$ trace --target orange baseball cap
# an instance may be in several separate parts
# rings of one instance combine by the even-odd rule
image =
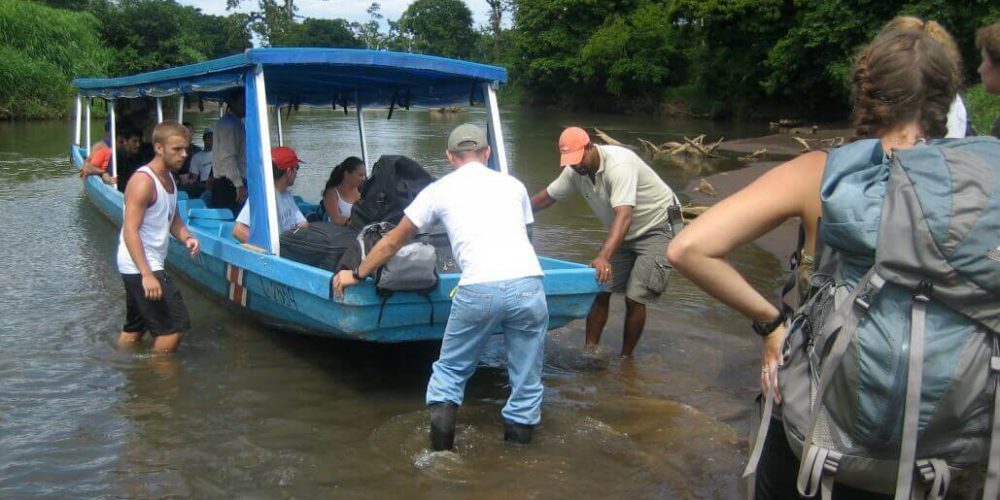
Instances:
[[[281,146],[272,148],[271,153],[272,160],[279,170],[289,170],[304,162],[301,161],[297,156],[294,150],[288,147]]]
[[[573,165],[579,164],[583,161],[585,147],[590,144],[590,137],[584,129],[577,127],[569,127],[564,130],[560,136],[558,145],[560,154],[560,166]]]

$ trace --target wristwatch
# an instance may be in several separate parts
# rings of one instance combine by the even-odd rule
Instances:
[[[360,275],[359,268],[359,266],[356,266],[356,267],[352,269],[352,276],[355,280],[362,281],[365,279]]]
[[[787,318],[784,313],[779,311],[779,314],[777,318],[768,322],[759,322],[755,321],[751,324],[753,329],[760,337],[766,337],[784,323]]]

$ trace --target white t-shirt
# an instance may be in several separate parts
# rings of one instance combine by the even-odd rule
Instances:
[[[190,163],[189,173],[197,175],[198,180],[202,182],[207,181],[212,170],[212,151],[200,151],[193,156]]]
[[[947,131],[946,138],[962,138],[966,137],[968,115],[967,117],[967,110],[960,96],[956,95],[949,109],[947,116]]]
[[[470,162],[426,187],[403,212],[418,228],[428,228],[436,222],[442,223],[447,231],[455,258],[463,273],[458,285],[467,285],[543,275],[537,256],[527,236],[526,225],[534,222],[529,196],[523,184],[512,177],[492,170],[477,162]]]
[[[302,222],[306,222],[306,219],[299,209],[294,199],[293,195],[287,192],[276,192],[276,204],[278,215],[279,232],[283,232],[292,229]],[[250,227],[250,222],[249,201],[244,205],[237,218],[236,221]]]

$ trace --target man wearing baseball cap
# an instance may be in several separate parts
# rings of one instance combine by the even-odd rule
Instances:
[[[621,356],[631,356],[642,334],[646,316],[646,305],[656,300],[666,288],[672,268],[665,257],[665,250],[673,236],[668,215],[668,206],[679,203],[671,188],[644,162],[632,151],[624,147],[593,144],[586,131],[578,127],[569,127],[562,132],[559,142],[561,173],[550,185],[533,196],[532,205],[535,211],[542,210],[576,192],[580,193],[608,231],[596,258],[590,262],[601,285],[610,282],[610,292],[598,293],[586,320],[586,345],[596,349],[607,320],[611,293],[625,293],[626,310]]]
[[[472,124],[463,124],[454,129],[449,136],[446,156],[456,170],[423,189],[405,211],[399,225],[384,236],[356,269],[338,272],[333,283],[335,296],[343,298],[345,289],[363,280],[391,258],[421,228],[428,228],[439,222],[445,227],[462,275],[455,290],[439,358],[434,364],[426,395],[430,413],[430,438],[434,451],[453,449],[456,413],[463,401],[465,384],[475,371],[488,339],[495,333],[503,332],[506,347],[511,394],[502,411],[505,440],[525,444],[531,441],[533,429],[540,422],[543,387],[541,381],[544,339],[548,323],[548,313],[540,263],[528,238],[526,226],[534,222],[527,191],[521,181],[485,167],[491,151],[484,130]]]
[[[271,149],[272,163],[272,173],[274,180],[276,208],[277,209],[279,231],[283,232],[298,227],[308,227],[308,222],[299,209],[292,194],[287,192],[288,188],[294,184],[299,166],[302,162],[291,148],[280,146]],[[232,233],[235,238],[244,243],[249,239],[250,229],[250,206],[249,202],[244,205],[236,219]]]

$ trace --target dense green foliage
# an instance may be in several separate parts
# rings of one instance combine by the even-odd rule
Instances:
[[[974,127],[979,134],[989,134],[996,119],[1000,118],[1000,95],[991,95],[986,93],[983,88],[982,83],[969,88],[963,95],[965,103]]]
[[[468,58],[473,55],[477,34],[473,29],[472,14],[463,0],[414,0],[399,19],[399,28],[402,33],[409,35],[413,50],[419,52],[457,58]]]
[[[0,118],[28,116],[37,117],[54,117],[65,113],[70,107],[74,93],[69,83],[72,76],[82,74],[104,74],[108,57],[97,34],[98,21],[93,15],[50,8],[23,0],[3,0],[0,4]]]
[[[230,8],[253,3],[252,12],[213,16],[169,0],[0,0],[0,116],[54,116],[68,111],[73,76],[114,76],[180,65],[233,54],[250,46],[251,32],[266,46],[348,47],[417,52],[500,64],[510,70],[510,83],[503,89],[507,101],[599,111],[683,112],[716,116],[747,116],[845,118],[849,110],[848,80],[854,55],[890,18],[904,13],[937,20],[954,34],[964,58],[966,83],[976,84],[979,55],[973,45],[975,28],[1000,20],[1000,4],[994,0],[718,0],[486,0],[490,19],[477,28],[465,0],[414,0],[399,19],[385,19],[379,3],[370,4],[366,22],[300,17],[294,0],[226,0]],[[997,111],[996,101],[974,86],[968,91],[969,110],[983,125]]]
[[[978,56],[973,46],[974,29],[1000,18],[1000,4],[991,0],[952,2],[945,0],[898,1],[834,0],[516,0],[513,51],[505,58],[527,101],[626,110],[665,99],[680,88],[709,114],[759,115],[769,114],[842,118],[846,113],[848,102],[847,80],[854,54],[892,17],[905,13],[939,21],[954,34],[964,56],[967,81],[975,82]]]

